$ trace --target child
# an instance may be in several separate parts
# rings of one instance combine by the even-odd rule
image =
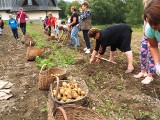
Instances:
[[[2,36],[2,32],[4,27],[4,23],[0,15],[0,36]]]
[[[154,61],[151,55],[148,45],[148,39],[145,34],[146,33],[144,33],[147,22],[144,20],[144,26],[143,35],[141,43],[140,56],[141,72],[137,74],[139,75],[134,75],[135,78],[139,78],[144,77],[146,78],[142,80],[141,83],[144,84],[149,84],[152,80],[153,82],[153,78],[152,76],[154,72]],[[149,0],[143,0],[144,6],[146,6],[148,4]],[[148,58],[149,62],[149,65],[146,64],[148,63],[147,60]],[[148,75],[147,72],[147,65],[148,66]]]
[[[10,27],[13,33],[14,38],[17,40],[19,39],[18,35],[18,31],[17,26],[18,28],[18,23],[14,17],[13,14],[10,14],[9,17],[10,18],[8,22],[8,24]]]
[[[54,30],[55,40],[58,40],[59,38],[59,22],[58,17],[55,23],[55,27]]]
[[[48,19],[49,19],[47,15],[43,22],[43,26],[45,30],[48,23]]]

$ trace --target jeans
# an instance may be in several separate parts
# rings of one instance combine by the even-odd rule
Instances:
[[[26,33],[26,22],[24,23],[20,23],[20,27],[23,34],[24,36]]]
[[[86,43],[86,44],[87,49],[90,49],[90,40],[88,36],[88,31],[90,30],[83,30],[83,36]]]
[[[78,28],[79,27],[76,26],[72,27],[71,34],[71,39],[73,43],[75,48],[79,45],[78,34]]]
[[[18,36],[18,29],[16,28],[17,29],[12,29],[13,35],[15,39],[16,39],[20,38]]]

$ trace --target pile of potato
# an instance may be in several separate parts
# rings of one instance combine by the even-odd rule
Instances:
[[[77,83],[71,83],[63,82],[61,87],[59,87],[58,92],[58,94],[57,99],[62,102],[69,102],[73,100],[77,100],[82,98],[86,94],[85,91],[84,91],[80,88],[79,88]],[[51,91],[53,92],[53,96],[56,97],[56,88],[55,88]]]

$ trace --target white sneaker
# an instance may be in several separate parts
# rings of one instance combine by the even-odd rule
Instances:
[[[84,52],[87,54],[90,54],[90,49],[88,49]]]
[[[134,79],[135,78],[147,77],[147,73],[146,72],[144,73],[140,72],[138,75],[134,75]]]
[[[153,82],[153,77],[146,77],[145,79],[140,82],[143,84],[149,84],[152,80]]]
[[[87,49],[87,47],[82,50],[86,51]]]

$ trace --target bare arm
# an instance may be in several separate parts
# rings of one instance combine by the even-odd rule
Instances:
[[[154,60],[154,62],[155,64],[160,63],[160,57],[158,47],[158,43],[156,39],[154,38],[150,38],[148,39],[149,43],[149,46],[152,56]]]
[[[75,17],[73,17],[73,21],[72,24],[71,22],[69,26],[71,26],[76,23],[77,18]]]
[[[95,55],[96,57],[97,51],[95,50],[93,50],[90,60],[90,64],[94,61]]]

